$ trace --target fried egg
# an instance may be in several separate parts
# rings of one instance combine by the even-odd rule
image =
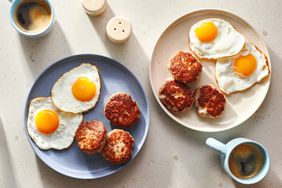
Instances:
[[[266,56],[260,51],[250,42],[246,42],[244,49],[237,55],[233,57],[228,58],[218,59],[216,63],[216,79],[220,89],[225,93],[228,94],[238,91],[242,91],[252,86],[256,83],[259,82],[268,75],[269,75],[270,71],[268,65]]]
[[[101,86],[100,81],[98,70],[94,65],[84,63],[79,66],[72,69],[59,78],[54,85],[52,89],[52,99],[56,107],[63,111],[67,112],[78,113],[84,112],[89,110],[95,106],[99,98]]]
[[[51,149],[51,148],[55,149],[60,150],[67,148],[72,144],[75,134],[75,132],[79,126],[83,119],[82,114],[76,114],[65,112],[60,111],[59,109],[55,107],[50,97],[40,97],[33,99],[30,103],[27,124],[28,133],[38,147],[44,150]]]
[[[233,56],[241,51],[245,43],[245,37],[241,34],[229,23],[220,19],[212,18],[208,19],[202,20],[194,24],[191,28],[189,33],[190,45],[191,50],[195,53],[198,57],[206,59],[215,59],[225,57]]]

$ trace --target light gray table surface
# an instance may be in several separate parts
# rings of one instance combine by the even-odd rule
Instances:
[[[206,188],[221,187],[246,187],[234,183],[231,179],[226,176],[220,167],[218,155],[204,144],[205,138],[212,136],[226,142],[231,139],[240,136],[256,140],[260,142],[266,146],[271,157],[271,168],[266,178],[262,182],[249,187],[257,187],[278,188],[282,187],[282,93],[282,0],[154,0],[109,0],[106,13],[97,18],[89,18],[81,7],[81,0],[55,0],[56,22],[52,31],[47,37],[34,40],[22,37],[10,26],[9,15],[10,3],[6,0],[1,0],[0,5],[0,114],[2,121],[0,128],[0,187],[25,187],[44,188],[105,187],[153,187],[176,187]],[[66,177],[50,169],[36,157],[28,142],[24,130],[23,111],[27,95],[36,77],[51,64],[64,57],[81,53],[93,53],[111,57],[119,61],[134,73],[144,88],[149,100],[151,113],[149,134],[142,150],[129,166],[117,173],[105,178],[94,180],[78,180]],[[229,11],[241,17],[251,24],[263,37],[270,53],[272,64],[272,78],[269,92],[263,104],[251,118],[238,127],[231,130],[219,133],[201,133],[190,130],[177,124],[164,113],[157,103],[152,93],[149,82],[148,68],[154,46],[160,34],[172,21],[181,16],[192,11],[206,8],[215,8]],[[133,23],[133,34],[128,42],[122,46],[114,45],[105,38],[105,27],[108,20],[115,15],[125,16]]]

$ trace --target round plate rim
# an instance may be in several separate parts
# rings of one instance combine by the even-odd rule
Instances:
[[[143,147],[145,142],[148,135],[149,128],[150,124],[150,111],[149,106],[148,99],[144,90],[140,82],[136,77],[129,69],[119,62],[111,58],[104,56],[96,54],[75,54],[77,55],[73,55],[63,58],[62,58],[56,61],[52,64],[50,65],[41,72],[34,81],[26,97],[24,108],[24,127],[26,136],[29,143],[29,144],[36,155],[45,165],[58,173],[71,178],[78,179],[97,179],[109,176],[123,169],[131,163],[136,157],[140,152]],[[48,159],[44,159],[41,155],[32,144],[33,142],[28,133],[27,128],[27,118],[29,106],[29,102],[28,101],[30,97],[32,91],[34,87],[38,81],[46,72],[62,62],[66,61],[70,59],[80,58],[82,57],[86,57],[103,58],[111,61],[115,63],[120,67],[130,73],[140,86],[142,94],[143,95],[144,95],[146,107],[147,113],[148,111],[146,118],[147,122],[145,126],[145,133],[140,143],[140,147],[128,162],[122,165],[108,173],[104,174],[105,175],[91,176],[79,176],[74,175],[70,172],[71,173],[64,173],[65,171],[60,170],[55,167],[51,165],[49,165]]]
[[[160,35],[155,43],[153,50],[149,67],[149,73],[150,83],[153,94],[159,105],[168,116],[176,122],[181,125],[195,131],[206,132],[212,133],[213,132],[220,132],[228,130],[236,127],[240,125],[251,117],[257,110],[261,105],[265,99],[270,87],[272,71],[271,70],[271,61],[267,47],[262,37],[254,28],[250,23],[233,13],[220,9],[201,9],[193,11],[192,11],[181,16],[175,19],[167,25]],[[270,71],[270,73],[268,77],[267,84],[266,92],[256,110],[252,113],[251,113],[243,119],[235,124],[232,125],[234,126],[213,130],[215,129],[211,129],[207,130],[204,128],[197,128],[189,126],[188,124],[175,117],[171,112],[166,109],[159,99],[158,95],[155,92],[153,84],[152,67],[153,64],[152,61],[155,56],[157,46],[163,36],[171,27],[171,26],[180,21],[194,14],[200,14],[203,12],[207,12],[207,11],[220,13],[222,14],[226,14],[234,18],[234,17],[239,19],[239,21],[242,21],[250,27],[256,34],[266,50],[265,49],[265,54],[268,58],[268,64]]]

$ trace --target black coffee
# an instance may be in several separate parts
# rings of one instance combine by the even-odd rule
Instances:
[[[264,163],[263,151],[257,146],[253,144],[245,143],[247,144],[241,144],[234,148],[234,149],[231,153],[229,159],[229,167],[233,175],[239,178],[240,178],[244,179],[253,177],[258,174],[261,170]]]
[[[18,6],[15,13],[16,21],[17,25],[22,29],[27,32],[38,32],[46,28],[49,24],[51,20],[51,11],[49,6],[45,1],[41,0],[23,0]]]

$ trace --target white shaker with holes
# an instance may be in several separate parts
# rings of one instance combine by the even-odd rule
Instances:
[[[126,18],[120,17],[115,17],[111,19],[110,19],[106,27],[106,31],[108,39],[113,42],[116,43],[120,44],[126,42],[129,38],[131,34],[132,30],[132,28],[131,24]]]

